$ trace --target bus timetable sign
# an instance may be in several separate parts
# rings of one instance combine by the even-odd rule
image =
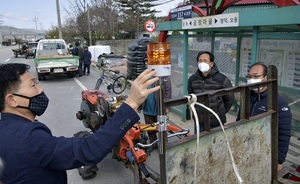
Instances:
[[[170,10],[171,16],[171,20],[184,19],[191,18],[192,16],[192,6],[190,5],[191,6],[186,6]]]

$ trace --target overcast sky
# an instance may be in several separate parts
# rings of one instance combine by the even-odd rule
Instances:
[[[51,29],[52,25],[57,26],[56,5],[56,0],[0,0],[0,21],[4,25],[11,26],[19,28],[28,28],[40,30],[46,30]],[[156,7],[157,10],[164,11],[159,15],[167,16],[169,10],[175,8],[178,4],[184,0],[175,0],[165,5]],[[66,13],[64,12],[64,8],[67,7],[68,0],[60,0],[60,6],[62,22],[63,24],[63,20],[66,16]]]

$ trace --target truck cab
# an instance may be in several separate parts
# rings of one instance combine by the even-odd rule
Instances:
[[[36,49],[38,44],[38,42],[28,42],[27,45],[28,49],[27,47],[27,53],[25,57],[27,59],[29,57],[33,57],[34,58],[36,53]]]

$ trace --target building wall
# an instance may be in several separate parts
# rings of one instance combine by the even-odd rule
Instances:
[[[110,45],[111,49],[111,50],[114,54],[119,55],[126,56],[127,54],[127,50],[128,44],[132,42],[133,40],[129,39],[131,40],[109,40],[97,41],[96,45]]]

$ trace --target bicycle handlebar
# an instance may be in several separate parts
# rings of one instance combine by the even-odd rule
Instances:
[[[103,75],[105,71],[112,72],[117,75],[118,74],[120,74],[120,71],[119,70],[115,70],[107,69],[102,68],[103,72]]]
[[[167,136],[167,138],[171,138],[172,137],[181,135],[185,135],[189,134],[190,130],[185,128],[183,128],[181,129],[184,131],[180,132],[173,133]],[[148,148],[152,146],[156,143],[159,142],[159,139],[157,139],[151,143],[147,144],[137,143],[136,146],[143,148]]]

